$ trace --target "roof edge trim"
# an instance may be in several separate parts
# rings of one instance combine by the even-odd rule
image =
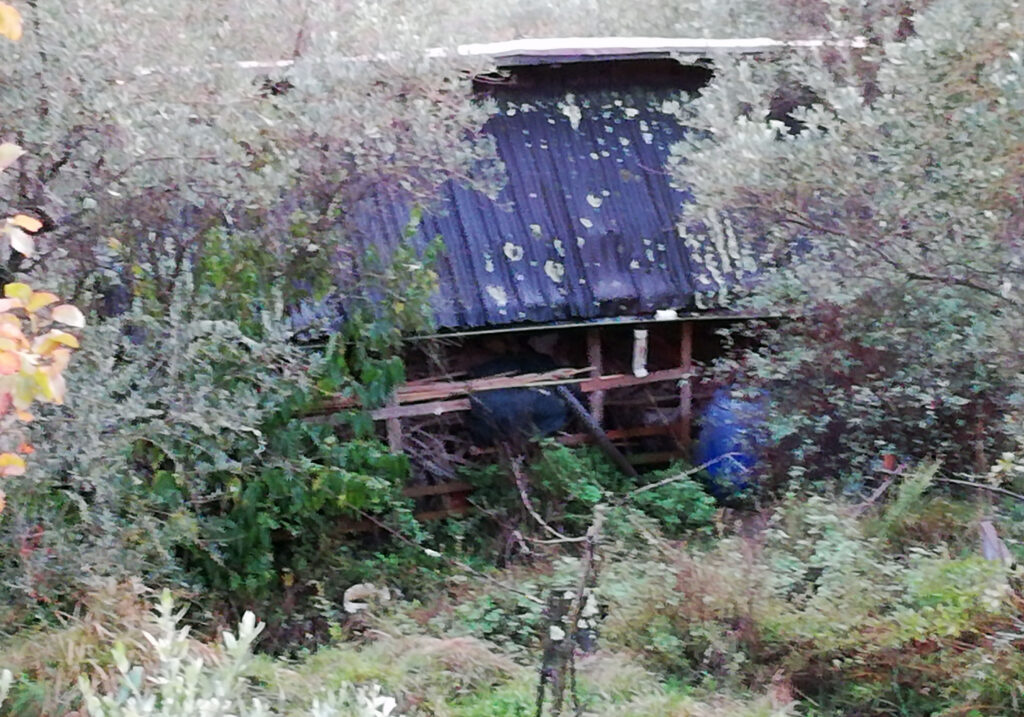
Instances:
[[[746,54],[793,48],[845,47],[862,48],[867,46],[867,39],[859,36],[849,40],[825,39],[779,40],[764,37],[748,38],[683,38],[628,36],[611,36],[607,37],[574,37],[536,38],[488,43],[460,44],[453,54],[466,57],[489,57],[497,59],[516,58],[534,58],[542,60],[549,57],[579,56],[581,60],[593,57],[625,57],[655,53],[705,56],[720,53]],[[433,48],[426,53],[431,57],[448,57],[452,52],[445,48]]]
[[[867,48],[867,38],[857,36],[851,39],[824,39],[778,40],[770,38],[682,38],[627,36],[603,37],[572,37],[538,38],[486,43],[463,44],[454,48],[438,47],[426,49],[425,56],[429,59],[459,57],[536,64],[594,60],[673,55],[712,56],[716,54],[757,54],[785,49],[835,47]],[[280,59],[276,60],[252,60],[208,64],[206,68],[233,68],[245,70],[268,70],[288,68],[295,64],[295,60]],[[323,62],[386,62],[396,60],[401,53],[391,52],[316,60]],[[133,74],[140,77],[168,71],[158,67],[136,67]],[[191,68],[179,67],[170,70],[183,73]]]

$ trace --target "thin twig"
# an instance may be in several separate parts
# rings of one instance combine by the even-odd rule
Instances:
[[[566,536],[548,524],[539,514],[533,506],[527,491],[526,479],[521,470],[521,457],[514,457],[510,463],[512,472],[523,505],[534,520],[543,528],[556,537],[557,540],[544,542],[552,544],[574,542],[581,542],[587,540],[585,536],[574,538]]]
[[[879,486],[871,494],[865,501],[855,507],[853,511],[854,516],[861,514],[883,494],[893,482],[895,476],[891,475]]]
[[[1024,494],[1017,493],[1003,488],[988,485],[971,481],[939,477],[934,477],[933,481],[958,485],[991,492],[1001,494],[1019,501],[1024,502]],[[901,475],[901,471],[892,471],[881,469],[877,472],[892,475]]]
[[[1024,495],[1007,490],[1002,488],[969,481],[941,477],[933,479],[940,482],[959,485],[1001,494],[1019,501],[1024,502]]]
[[[689,478],[703,470],[724,460],[734,458],[740,454],[735,452],[732,452],[722,455],[674,476],[649,484],[640,487],[622,495],[614,504],[616,506],[624,503],[639,494],[647,491],[656,489],[668,484]]]

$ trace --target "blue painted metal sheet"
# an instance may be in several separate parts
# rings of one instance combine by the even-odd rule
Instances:
[[[493,136],[507,173],[506,184],[495,199],[452,182],[443,188],[441,201],[424,216],[412,240],[421,247],[439,236],[445,245],[437,266],[441,287],[433,302],[439,327],[462,328],[600,318],[647,313],[662,308],[692,308],[695,299],[691,252],[675,230],[679,208],[690,197],[672,186],[665,165],[670,147],[685,136],[675,112],[686,99],[684,92],[637,90],[632,92],[603,90],[503,100],[485,129]],[[400,203],[375,197],[360,214],[360,234],[379,247],[400,240],[409,212]]]

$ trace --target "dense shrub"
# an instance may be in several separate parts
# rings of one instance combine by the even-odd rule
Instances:
[[[846,477],[853,485],[883,452],[923,459],[939,454],[951,469],[984,473],[1011,441],[1002,420],[1019,396],[1022,285],[1019,265],[1021,208],[1016,198],[1021,176],[1016,139],[1024,130],[1020,110],[1024,25],[1019,4],[998,0],[977,3],[945,0],[925,4],[908,3],[901,14],[864,23],[864,15],[839,3],[827,3],[824,21],[838,46],[787,52],[768,61],[722,59],[716,79],[697,102],[692,122],[708,131],[679,152],[678,181],[694,189],[697,202],[687,210],[688,221],[704,221],[722,249],[706,256],[707,287],[740,287],[739,296],[716,298],[751,311],[782,314],[790,319],[751,328],[758,347],[726,368],[770,390],[772,428],[787,475],[829,480]],[[785,117],[771,116],[769,109],[781,86],[802,98]],[[848,41],[859,35],[869,40],[863,49]]]
[[[1024,674],[1017,628],[1024,603],[1006,566],[974,556],[954,557],[955,544],[915,545],[897,553],[882,536],[872,537],[847,508],[816,497],[791,500],[774,515],[763,533],[723,540],[710,551],[677,550],[639,563],[613,563],[605,574],[600,591],[612,602],[604,628],[605,640],[637,649],[649,663],[695,684],[764,685],[780,674],[824,714],[928,714],[971,704],[982,714],[1006,714],[1016,711]]]

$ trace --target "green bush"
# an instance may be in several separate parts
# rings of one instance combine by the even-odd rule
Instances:
[[[1008,188],[1022,182],[1017,139],[1024,131],[1020,78],[1024,53],[1024,18],[1020,5],[1006,0],[937,0],[925,3],[820,3],[821,37],[868,39],[865,48],[840,43],[826,52],[796,48],[774,55],[771,62],[744,57],[724,58],[686,120],[706,132],[692,132],[678,150],[674,171],[680,184],[693,190],[695,203],[684,208],[688,221],[704,223],[723,251],[705,254],[704,272],[708,287],[723,287],[700,300],[787,319],[752,324],[740,330],[746,350],[722,367],[741,381],[767,389],[775,462],[783,480],[844,481],[854,489],[885,452],[920,461],[938,456],[950,470],[985,474],[997,455],[1014,444],[1003,418],[1019,405],[1024,292],[1018,265],[1020,208],[1008,200]],[[785,118],[769,110],[791,99]]]
[[[624,503],[637,508],[671,534],[678,535],[688,530],[706,528],[712,521],[717,506],[696,476],[683,476],[691,467],[681,461],[665,469],[643,474],[638,481],[627,477],[597,449],[592,447],[570,448],[553,441],[545,441],[524,469],[529,498],[544,519],[567,534],[582,534],[592,522],[594,507],[600,503]],[[461,477],[477,486],[473,497],[488,508],[509,515],[522,514],[521,500],[514,480],[507,469],[499,465],[488,465],[464,470]],[[678,477],[657,488],[643,491],[627,499],[628,494],[643,486]]]

